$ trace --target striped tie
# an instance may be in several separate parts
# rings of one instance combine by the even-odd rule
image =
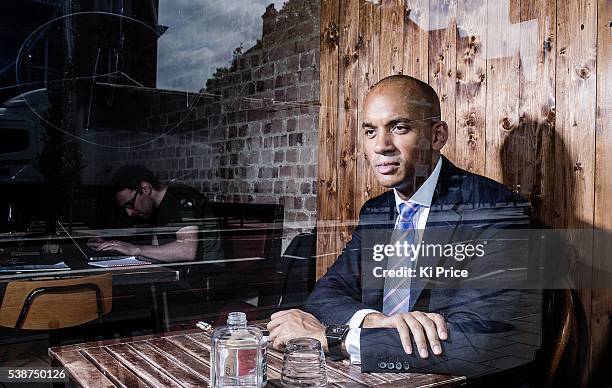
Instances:
[[[398,313],[408,312],[410,304],[410,278],[406,277],[386,277],[384,285],[383,309],[383,313],[389,316]],[[421,205],[411,202],[402,202],[399,207],[400,212],[396,228],[396,232],[394,232],[392,242],[394,244],[396,240],[401,242],[406,241],[410,245],[415,244],[418,234],[415,215],[418,211]],[[403,267],[413,268],[415,263],[410,260],[411,256],[394,256],[388,257],[387,269],[397,269]],[[413,252],[409,250],[409,253]]]

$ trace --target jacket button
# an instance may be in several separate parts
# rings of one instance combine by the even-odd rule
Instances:
[[[382,369],[386,369],[387,365],[387,363],[383,361],[379,361],[381,362],[378,362],[377,366]]]
[[[410,368],[409,362],[405,361],[407,362],[403,362],[403,369],[405,370],[409,370]]]
[[[397,370],[401,370],[402,368],[402,364],[401,362],[397,362],[395,363],[395,367]]]
[[[389,362],[387,365],[387,369],[392,370],[395,368],[395,364],[393,362]]]

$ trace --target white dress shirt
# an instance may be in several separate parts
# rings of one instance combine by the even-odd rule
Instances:
[[[416,203],[421,205],[419,209],[415,215],[417,228],[419,230],[424,230],[427,222],[433,196],[438,180],[441,168],[442,158],[439,157],[435,167],[430,175],[415,193],[406,202]],[[351,363],[356,364],[360,364],[360,327],[366,315],[378,311],[371,309],[364,309],[356,312],[348,322],[350,329],[345,340],[346,351],[350,354]],[[396,207],[399,215],[399,206],[403,201],[396,190],[394,188]],[[397,229],[398,217],[395,226]]]

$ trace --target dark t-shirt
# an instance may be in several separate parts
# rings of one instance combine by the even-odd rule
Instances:
[[[167,188],[164,196],[159,206],[149,219],[149,223],[157,229],[154,234],[160,246],[176,240],[176,232],[180,229],[187,226],[198,226],[198,249],[195,260],[201,261],[220,260],[223,256],[218,228],[218,219],[209,207],[207,207],[200,193],[191,187],[184,185],[172,185]]]

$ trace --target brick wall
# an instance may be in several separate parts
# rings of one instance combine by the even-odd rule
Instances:
[[[234,60],[228,69],[219,69],[207,83],[204,93],[195,101],[184,93],[166,93],[153,101],[145,100],[121,120],[128,120],[134,130],[109,133],[100,142],[131,148],[111,148],[95,153],[96,162],[89,169],[92,180],[107,181],[118,166],[128,163],[144,164],[156,172],[161,179],[189,184],[201,190],[210,201],[264,203],[279,203],[285,206],[285,247],[296,232],[313,229],[316,217],[316,176],[319,85],[319,1],[289,0],[279,12],[270,5],[263,16],[262,37],[253,48],[234,50]]]

